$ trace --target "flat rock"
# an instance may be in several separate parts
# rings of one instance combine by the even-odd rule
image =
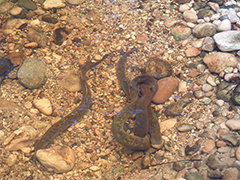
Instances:
[[[74,5],[78,5],[82,3],[84,1],[82,0],[66,0],[67,3]]]
[[[173,119],[169,119],[161,122],[160,125],[160,132],[162,133],[167,130],[173,128],[177,122],[177,119],[175,118],[171,118]]]
[[[228,53],[216,52],[218,53],[214,53],[206,55],[203,59],[204,63],[207,65],[210,71],[215,73],[219,73],[228,67],[233,66],[231,67],[236,67],[236,66],[239,62],[237,58],[232,54]]]
[[[215,148],[215,141],[210,139],[209,139],[207,140],[203,143],[202,151],[205,153],[208,153]]]
[[[14,19],[8,19],[5,26],[5,29],[12,29],[16,28],[17,29],[21,27],[22,25],[27,24],[28,21],[24,19],[16,18],[12,18]]]
[[[216,32],[217,28],[214,24],[210,23],[202,23],[204,24],[199,24],[193,29],[193,33],[196,37],[200,38],[214,35]]]
[[[42,4],[43,9],[50,10],[48,9],[58,8],[62,8],[66,6],[66,5],[63,0],[46,0],[43,4],[43,6]]]
[[[31,0],[18,0],[18,5],[21,7],[23,7],[29,10],[36,10],[37,8],[37,4]]]
[[[46,115],[51,115],[53,111],[52,108],[52,106],[50,100],[46,98],[41,98],[43,99],[35,99],[33,102],[34,106],[41,112]]]
[[[232,119],[227,121],[226,120],[226,125],[232,130],[240,130],[240,120],[236,120]]]
[[[164,78],[158,81],[158,90],[153,98],[153,102],[158,103],[156,104],[163,103],[168,100],[168,99],[177,88],[179,83],[179,80],[177,78],[171,77],[167,77],[165,78]]]
[[[218,33],[213,36],[214,39],[218,47],[221,51],[230,51],[239,50],[240,48],[240,31],[233,30],[231,31],[227,31]]]
[[[239,178],[239,174],[240,174],[238,169],[236,168],[229,168],[223,171],[223,175],[221,179],[222,180],[238,180]]]
[[[66,146],[57,146],[47,149],[41,149],[36,152],[36,156],[41,163],[45,168],[53,170],[56,173],[64,173],[70,171],[74,166],[75,162],[75,158],[74,151],[70,148]]]
[[[0,14],[4,13],[11,9],[13,6],[13,4],[9,2],[7,2],[5,3],[0,5]]]
[[[198,48],[194,47],[188,47],[185,52],[186,57],[194,57],[198,56],[201,52]]]

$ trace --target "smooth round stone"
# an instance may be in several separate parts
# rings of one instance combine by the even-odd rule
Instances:
[[[42,5],[43,9],[49,10],[55,8],[62,8],[66,6],[66,5],[63,0],[46,0]]]
[[[191,131],[191,130],[195,128],[194,125],[186,124],[181,124],[181,125],[177,127],[178,131],[183,132]]]
[[[51,115],[53,111],[52,108],[52,106],[50,100],[46,98],[41,98],[43,99],[35,99],[33,102],[34,106],[41,112],[46,115]]]
[[[26,87],[30,89],[36,89],[42,87],[45,83],[47,79],[46,74],[46,67],[43,62],[35,58],[30,58],[26,59],[21,67],[18,72],[18,78],[21,83]]]
[[[212,86],[216,86],[216,84],[215,79],[211,76],[209,76],[206,81]]]
[[[177,88],[179,83],[179,80],[176,78],[171,77],[167,77],[165,78],[164,78],[158,81],[158,90],[153,98],[153,102],[159,104],[159,103],[163,103],[169,99],[169,98],[172,94]]]
[[[31,26],[28,30],[27,34],[27,38],[28,40],[33,42],[37,42],[40,47],[46,47],[47,45],[48,40],[46,35],[43,32],[36,28],[32,27]]]
[[[202,23],[204,24],[199,24],[193,29],[193,33],[196,37],[200,38],[214,35],[216,32],[217,28],[214,24],[210,23]]]
[[[73,168],[75,164],[75,158],[74,151],[70,148],[66,146],[57,146],[47,149],[41,149],[36,152],[36,156],[41,163],[45,168],[53,170],[56,173],[65,173],[73,169]]]
[[[239,61],[238,60],[233,54],[229,53],[215,52],[217,53],[207,54],[203,59],[204,63],[206,64],[211,72],[219,73],[225,69],[230,66],[231,66],[235,68]]]
[[[22,11],[23,9],[17,6],[18,7],[15,7],[10,10],[10,14],[14,16],[15,16],[19,15]]]
[[[190,28],[185,26],[186,25],[181,24],[179,25],[178,25],[172,28],[172,34],[174,37],[174,39],[178,41],[188,39],[186,38],[190,37],[191,33],[191,29]]]
[[[227,31],[231,30],[231,24],[230,20],[226,19],[225,19],[220,23],[218,24],[217,31]]]
[[[222,100],[217,100],[216,103],[219,107],[222,107],[224,105],[224,101]]]
[[[240,48],[240,40],[239,35],[240,37],[240,31],[234,30],[230,30],[232,31],[227,31],[218,33],[213,36],[214,39],[218,47],[221,51],[232,51],[239,50]]]
[[[196,12],[189,10],[185,11],[184,10],[183,17],[186,22],[189,22],[196,23],[197,19],[198,21],[198,17],[196,13]]]

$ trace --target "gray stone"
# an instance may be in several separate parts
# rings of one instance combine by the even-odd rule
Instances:
[[[234,133],[230,133],[228,134],[220,134],[220,138],[225,141],[229,142],[234,146],[238,146],[240,143],[240,136],[238,134]]]
[[[30,58],[26,59],[21,67],[18,72],[18,77],[20,82],[26,87],[30,89],[35,89],[43,86],[47,80],[45,70],[46,72],[46,67],[43,62],[35,58]]]
[[[227,31],[231,30],[231,23],[229,19],[225,19],[220,23],[219,24],[217,28],[218,31]]]
[[[41,31],[35,28],[31,27],[28,30],[27,34],[27,38],[28,40],[33,42],[37,42],[39,46],[44,47],[48,46],[47,45],[48,40],[45,34]]]
[[[213,154],[214,155],[210,155],[207,160],[206,163],[209,167],[210,168],[214,170],[218,169],[222,170],[225,166],[223,162],[221,161],[220,160],[217,156]]]
[[[217,92],[217,98],[221,99],[225,101],[229,102],[231,98],[231,93],[228,92],[232,90],[231,89],[236,85],[233,83],[229,83],[225,81],[223,81],[218,85]]]
[[[21,7],[23,7],[29,10],[36,10],[37,8],[37,4],[34,2],[30,0],[18,0],[18,5]]]
[[[172,35],[173,35],[175,40],[179,41],[180,40],[184,40],[188,38],[191,34],[191,30],[190,28],[185,26],[186,25],[181,24],[176,26],[172,29]]]
[[[206,51],[210,51],[209,52],[214,50],[214,45],[215,43],[212,37],[206,37],[203,42],[202,49],[202,50]]]
[[[227,31],[218,33],[213,36],[214,39],[218,47],[221,51],[232,51],[239,50],[240,48],[240,31],[234,30],[230,31]]]
[[[202,23],[204,24],[199,24],[193,29],[193,33],[196,37],[200,38],[214,35],[216,32],[217,28],[214,24],[210,23]]]
[[[236,11],[234,9],[230,8],[227,14],[229,19],[231,22],[231,23],[235,23],[239,21],[240,20],[238,16],[237,15]]]

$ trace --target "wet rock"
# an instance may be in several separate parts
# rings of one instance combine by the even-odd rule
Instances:
[[[184,162],[174,162],[173,165],[173,169],[176,171],[180,171],[184,169],[186,167]]]
[[[67,35],[71,33],[71,30],[67,28],[63,27],[64,28],[58,28],[54,30],[53,35],[53,39],[54,43],[58,44],[56,45],[60,45],[67,39]]]
[[[23,63],[23,62],[26,58],[26,57],[23,53],[15,52],[10,52],[6,57],[6,58],[10,59],[11,63],[18,69],[20,68]],[[1,68],[1,64],[0,66]]]
[[[186,124],[183,124],[179,125],[177,129],[179,130],[177,131],[184,132],[190,131],[195,128],[195,126],[194,125]]]
[[[4,131],[0,130],[0,140],[2,140],[3,139],[5,134]]]
[[[238,85],[234,90],[232,93],[232,95],[231,99],[234,104],[238,106],[240,105],[240,86]]]
[[[0,98],[0,107],[7,109],[10,109],[8,110],[13,109],[17,109],[21,111],[23,111],[22,107],[20,106],[16,103],[12,101],[8,100],[7,100]]]
[[[232,130],[240,130],[240,120],[236,120],[232,119],[227,121],[226,120],[226,125]]]
[[[115,165],[117,166],[112,166],[109,170],[105,171],[103,177],[104,179],[109,180],[117,179],[123,175],[125,171],[123,167],[119,165]]]
[[[189,22],[196,23],[196,22],[198,19],[198,17],[195,11],[189,10],[185,11],[184,10],[183,17],[186,22]]]
[[[234,146],[238,146],[240,143],[240,135],[234,133],[231,133],[227,134],[220,134],[220,138],[225,141],[229,142]]]
[[[146,68],[146,73],[158,79],[163,78],[169,76],[171,76],[173,71],[170,63],[164,60],[157,57],[157,56],[154,56],[150,57],[147,63]]]
[[[187,172],[185,176],[186,179],[189,180],[204,180],[204,179],[201,174],[200,174],[197,172]]]
[[[239,146],[236,151],[236,157],[239,162],[240,160],[240,146]]]
[[[219,159],[216,155],[210,155],[207,160],[206,163],[209,167],[210,168],[214,170],[218,169],[221,170],[225,167],[225,164],[221,161]]]
[[[162,133],[167,130],[173,128],[177,122],[177,119],[173,118],[174,119],[170,119],[163,121],[160,122],[160,132]]]
[[[204,24],[199,24],[193,29],[193,33],[196,37],[200,38],[214,35],[216,32],[217,27],[214,25],[210,23],[202,23]]]
[[[231,29],[231,24],[230,20],[226,19],[225,19],[220,23],[218,25],[217,30],[220,31],[230,31]]]
[[[223,81],[218,85],[217,92],[217,98],[221,99],[227,102],[229,102],[231,98],[231,93],[228,93],[233,89],[231,88],[235,88],[235,84],[233,83],[229,83],[225,81]]]
[[[135,160],[143,156],[144,155],[143,151],[137,151],[132,154],[132,159]]]
[[[190,0],[175,0],[176,3],[182,4],[190,2]]]
[[[43,21],[55,24],[58,22],[58,19],[48,14],[43,16],[42,15],[42,19]]]
[[[80,91],[81,87],[80,84],[80,80],[78,75],[71,71],[72,72],[69,72],[63,75],[63,79],[59,80],[58,82],[61,87],[71,92],[75,92]]]
[[[172,34],[174,37],[174,39],[178,41],[188,39],[186,38],[190,37],[191,33],[191,29],[182,24],[180,24],[176,25],[176,26],[172,28]]]
[[[207,84],[203,84],[202,89],[204,92],[208,92],[212,90],[213,88],[211,85]]]
[[[49,10],[55,8],[62,8],[66,6],[66,5],[63,0],[45,0],[45,1],[42,5],[43,9]]]
[[[74,5],[78,5],[82,3],[84,1],[80,0],[66,0],[67,3]]]
[[[205,17],[211,17],[214,13],[214,11],[207,9],[200,9],[197,15],[198,17],[198,19],[203,19]]]
[[[46,72],[46,68],[42,61],[37,60],[39,59],[33,58],[29,58],[27,59],[26,59],[21,67],[18,72],[18,77],[20,82],[26,87],[30,89],[36,89],[44,85],[46,81],[47,80],[45,70]]]
[[[209,2],[207,3],[211,8],[212,9],[216,12],[220,9],[219,4],[213,2]]]
[[[151,164],[152,160],[151,161],[150,153],[146,153],[146,154],[142,159],[141,164],[141,168],[144,169],[148,168]]]
[[[18,29],[22,26],[26,24],[27,24],[28,21],[24,19],[14,18],[12,19],[8,19],[6,23],[5,28],[6,30],[10,29],[11,30],[15,28]]]
[[[209,178],[217,179],[221,178],[222,175],[220,170],[219,169],[215,170],[213,170],[209,169],[207,175]]]
[[[197,152],[200,148],[201,146],[199,142],[196,142],[195,144],[191,146],[187,145],[185,149],[185,154],[188,155],[192,155]]]
[[[8,74],[14,67],[10,60],[7,58],[0,58],[0,76],[4,76]]]
[[[52,109],[51,103],[49,99],[45,98],[41,98],[43,99],[34,99],[33,103],[36,108],[41,112],[46,115],[51,115],[53,110]]]
[[[229,168],[223,171],[223,175],[221,179],[222,180],[238,180],[239,178],[239,170],[236,168]]]
[[[148,40],[148,35],[146,34],[140,33],[136,35],[136,39],[135,39],[137,43],[142,44],[146,43]]]
[[[181,115],[181,114],[183,110],[183,104],[184,106],[183,102],[182,102],[178,100],[179,101],[177,101],[173,103],[172,103],[166,107],[165,111],[165,115],[168,116],[176,116]]]
[[[5,150],[9,151],[13,151],[23,149],[21,148],[32,146],[35,141],[35,139],[37,135],[37,131],[32,127],[27,125],[28,126],[23,126],[17,130],[15,131],[4,141],[3,146],[4,148],[5,146]]]
[[[28,40],[33,42],[37,42],[39,46],[44,48],[45,46],[46,48],[48,40],[46,35],[41,31],[35,28],[31,27],[28,30],[27,34],[27,38]]]
[[[57,173],[64,173],[70,171],[74,166],[75,162],[75,158],[74,151],[70,148],[66,146],[57,146],[47,149],[41,149],[36,152],[36,156],[41,163],[44,167]]]
[[[158,103],[156,104],[163,103],[168,100],[168,99],[177,88],[179,83],[179,80],[176,78],[170,77],[166,77],[168,78],[164,78],[158,81],[158,90],[154,97],[153,98],[153,102]]]
[[[230,8],[227,13],[228,19],[229,19],[231,23],[235,23],[239,21],[240,21],[240,20],[235,10],[231,8]]]
[[[196,91],[195,90],[194,95],[197,99],[200,99],[204,97],[205,95],[206,94],[202,91]]]
[[[191,70],[188,75],[188,76],[193,78],[198,76],[200,74],[197,70],[197,69],[194,68],[192,69]],[[186,53],[186,52],[185,51],[185,53]]]
[[[202,150],[204,153],[208,153],[214,149],[215,147],[215,141],[210,139],[208,140],[207,140],[203,143],[202,147],[203,145]]]
[[[218,47],[221,51],[230,51],[239,50],[240,48],[240,41],[239,37],[240,35],[240,31],[233,30],[231,31],[227,31],[218,33],[213,36],[214,39]]]
[[[18,0],[18,5],[21,7],[23,7],[29,10],[36,10],[37,8],[37,4],[34,2],[30,0]]]
[[[15,7],[10,10],[10,14],[13,16],[15,16],[19,15],[22,11],[23,9],[17,6],[18,7]]]
[[[6,160],[6,164],[10,167],[16,164],[17,160],[18,160],[17,155],[13,154],[10,154]]]
[[[210,51],[209,52],[214,50],[214,47],[215,43],[212,37],[206,37],[203,41],[202,50],[206,51]]]
[[[0,14],[2,14],[6,12],[12,8],[13,6],[13,4],[9,2],[7,2],[0,5]]]
[[[210,71],[215,73],[219,73],[228,67],[233,66],[231,67],[236,67],[236,66],[239,62],[237,58],[232,54],[228,53],[216,52],[218,53],[214,53],[206,55],[203,59],[204,63],[207,65]]]
[[[185,52],[186,57],[194,57],[198,56],[201,52],[198,48],[194,47],[188,47]]]

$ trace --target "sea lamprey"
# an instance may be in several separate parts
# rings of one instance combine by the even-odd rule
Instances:
[[[151,101],[157,90],[157,80],[153,77],[146,74],[141,75],[133,79],[133,81],[128,80],[125,73],[125,64],[128,56],[137,49],[132,49],[123,56],[118,62],[116,67],[117,75],[118,80],[121,87],[131,101],[122,111],[117,114],[113,121],[112,127],[112,131],[117,141],[124,146],[130,149],[135,150],[147,150],[151,146],[158,149],[162,147],[163,143],[162,138],[160,132],[160,127],[156,115],[153,111],[151,105]],[[125,124],[134,113],[135,115],[135,126],[132,133],[125,132],[124,126]]]

